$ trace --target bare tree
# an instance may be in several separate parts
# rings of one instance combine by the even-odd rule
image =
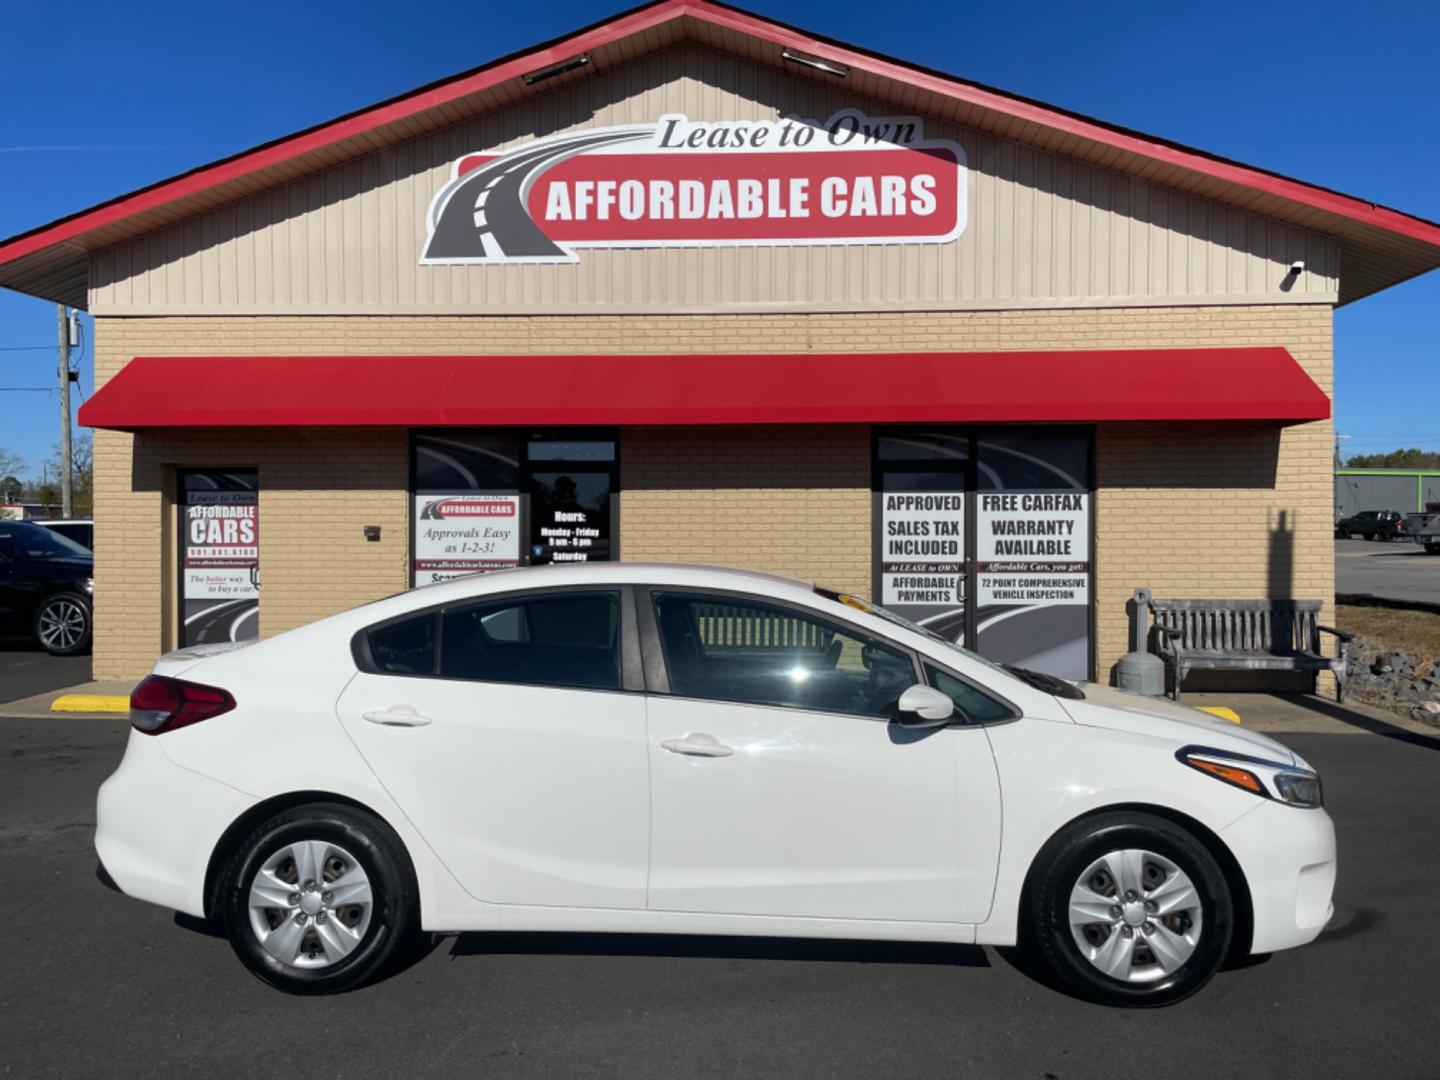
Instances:
[[[93,451],[92,440],[89,434],[81,434],[73,440],[71,457],[72,471],[73,513],[78,517],[89,517],[93,512]],[[44,485],[52,496],[51,501],[57,501],[62,469],[60,449],[58,443],[47,463],[47,472],[56,478],[53,485]],[[42,495],[41,502],[46,501]]]

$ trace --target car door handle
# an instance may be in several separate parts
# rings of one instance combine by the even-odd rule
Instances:
[[[409,705],[395,705],[387,709],[364,712],[362,718],[369,722],[385,726],[406,727],[415,727],[429,725],[432,719],[421,714]]]
[[[690,733],[682,738],[665,740],[661,743],[662,748],[673,753],[690,756],[697,756],[718,758],[732,756],[734,752],[732,748],[721,743],[712,735],[705,733]]]

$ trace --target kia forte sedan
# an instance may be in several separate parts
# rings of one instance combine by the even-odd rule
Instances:
[[[96,846],[104,867],[124,893],[195,916],[221,920],[242,963],[273,987],[306,994],[352,989],[394,963],[418,931],[590,931],[858,938],[1006,945],[1025,941],[1075,993],[1104,1002],[1146,1006],[1173,1002],[1201,988],[1228,956],[1286,949],[1315,939],[1329,919],[1336,864],[1334,833],[1314,770],[1280,743],[1178,705],[993,664],[857,598],[767,575],[711,568],[610,563],[510,570],[423,587],[260,642],[193,647],[163,657],[131,696],[132,730],[122,763],[99,791]]]

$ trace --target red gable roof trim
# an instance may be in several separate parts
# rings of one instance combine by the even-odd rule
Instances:
[[[1370,202],[1001,91],[849,46],[709,0],[658,0],[531,49],[509,55],[481,67],[154,184],[0,242],[0,265],[219,185],[399,121],[681,17],[694,18],[725,29],[911,85],[1039,125],[1331,213],[1425,243],[1440,246],[1440,224]]]

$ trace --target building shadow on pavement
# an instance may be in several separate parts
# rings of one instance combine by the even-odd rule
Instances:
[[[1276,694],[1281,698],[1299,707],[1380,736],[1425,749],[1440,751],[1440,731],[1433,735],[1412,731],[1395,724],[1352,710],[1343,705],[1334,703],[1314,695],[1290,694]]]
[[[980,946],[917,942],[895,942],[654,934],[516,933],[460,933],[449,952],[453,956],[526,955],[655,957],[783,960],[825,962],[990,967],[985,952]]]

